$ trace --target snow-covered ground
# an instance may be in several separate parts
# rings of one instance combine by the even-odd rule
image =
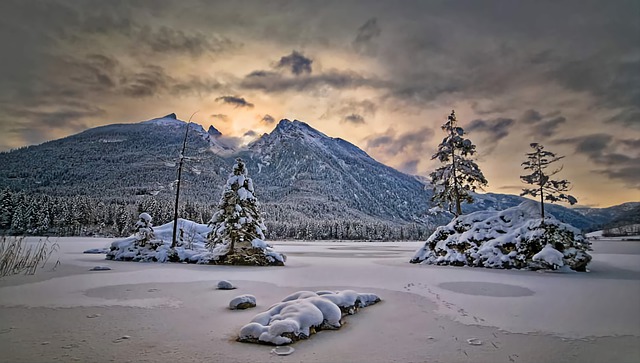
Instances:
[[[107,247],[113,239],[61,238],[59,242],[61,249],[45,269],[32,276],[10,276],[0,280],[0,361],[13,362],[53,361],[218,362],[276,361],[289,362],[425,362],[534,362],[555,361],[578,362],[639,362],[640,356],[640,242],[596,240],[588,273],[559,273],[422,265],[412,265],[407,262],[423,242],[383,243],[343,242],[274,242],[274,247],[289,256],[286,267],[250,267],[118,262],[104,260],[104,255],[82,254],[85,249]],[[292,344],[296,351],[288,357],[271,354],[272,347],[236,342],[240,329],[258,314],[297,290],[347,290],[374,292],[383,301],[345,319],[347,323],[340,330],[319,332],[310,339]],[[228,310],[229,300],[241,294],[255,295],[258,307],[248,310]],[[219,280],[230,280],[238,289],[228,291],[216,289]],[[110,266],[110,271],[88,271],[95,266]],[[61,264],[52,272],[51,268],[58,258]]]

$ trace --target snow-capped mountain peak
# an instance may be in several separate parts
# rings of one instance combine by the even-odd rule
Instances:
[[[210,126],[209,127],[207,133],[212,136],[214,137],[218,137],[222,135],[223,134],[212,125]]]
[[[177,119],[177,115],[174,113],[172,113],[165,116],[159,118],[155,118],[147,121],[141,122],[144,124],[153,124],[163,126],[181,126],[187,123],[185,122]]]
[[[295,136],[303,136],[313,138],[324,138],[331,139],[331,138],[319,131],[315,129],[306,123],[298,120],[291,121],[287,119],[282,119],[273,131],[272,134],[278,135]]]
[[[210,126],[207,132],[201,125],[190,121],[190,130],[203,138],[210,146],[211,151],[220,154],[228,154],[234,152],[234,148],[228,145],[221,139],[222,133],[214,127]],[[183,127],[188,123],[178,119],[176,113],[172,113],[165,116],[142,122],[142,124],[150,124],[167,127]]]

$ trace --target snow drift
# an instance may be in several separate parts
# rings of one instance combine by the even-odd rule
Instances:
[[[247,342],[280,345],[289,344],[297,340],[306,339],[319,330],[335,330],[341,327],[342,316],[355,314],[359,308],[374,304],[381,300],[377,295],[369,293],[360,293],[350,290],[336,292],[328,291],[313,292],[309,291],[300,291],[288,296],[279,303],[275,304],[266,311],[256,315],[250,323],[241,328],[238,340],[242,342]]]
[[[137,233],[125,239],[113,242],[106,258],[110,260],[146,262],[182,262],[204,264],[225,264],[228,246],[223,244],[218,245],[213,248],[207,248],[207,235],[211,232],[211,228],[206,225],[183,219],[178,219],[178,245],[172,250],[171,245],[173,230],[173,221],[157,227],[151,227],[150,223],[140,227]],[[269,244],[261,240],[255,240],[251,242],[255,253],[264,254],[267,265],[284,265],[286,256],[275,251]],[[140,220],[144,220],[142,214]]]
[[[525,201],[519,205],[502,211],[480,211],[454,218],[449,224],[439,227],[427,240],[424,246],[417,251],[410,262],[414,263],[495,268],[505,268],[556,269],[565,266],[577,271],[585,271],[591,257],[586,251],[590,250],[589,244],[579,230],[550,216],[542,221],[539,212],[539,204],[533,201]]]

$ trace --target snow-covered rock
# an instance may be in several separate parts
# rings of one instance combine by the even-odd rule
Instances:
[[[410,262],[415,263],[496,268],[526,268],[537,269],[548,268],[553,269],[566,265],[576,271],[585,271],[591,257],[587,252],[590,245],[579,230],[550,216],[542,223],[539,213],[539,204],[533,201],[525,201],[519,205],[502,211],[480,211],[454,218],[449,224],[440,227],[429,237],[424,246],[417,251]]]
[[[173,230],[173,221],[157,227],[153,227],[154,238],[153,243],[140,244],[138,234],[112,243],[106,258],[110,260],[146,262],[182,262],[204,264],[234,264],[231,256],[226,256],[228,251],[226,245],[219,245],[212,248],[207,247],[208,242],[207,235],[212,231],[209,226],[184,219],[178,219],[178,242],[175,248],[171,249]],[[264,265],[270,265],[283,266],[286,256],[275,251],[265,244],[251,249],[250,253],[264,255]]]
[[[241,295],[234,298],[230,301],[229,306],[230,310],[242,310],[255,307],[256,305],[256,299],[254,295],[244,294],[246,295]]]
[[[247,342],[280,345],[288,344],[301,339],[306,339],[319,330],[333,330],[341,328],[343,315],[354,314],[360,308],[377,303],[381,300],[377,295],[369,293],[362,294],[351,290],[345,290],[336,292],[326,291],[313,292],[309,291],[300,291],[286,297],[281,302],[274,305],[266,311],[255,316],[250,323],[241,328],[238,340],[242,342]]]
[[[92,271],[107,271],[111,270],[111,268],[107,266],[94,266],[94,267],[89,270]]]
[[[91,248],[93,249],[88,249],[82,252],[85,254],[105,254],[109,252],[109,248]]]
[[[220,280],[217,285],[217,289],[224,290],[229,290],[236,289],[236,287],[230,282],[226,280]]]

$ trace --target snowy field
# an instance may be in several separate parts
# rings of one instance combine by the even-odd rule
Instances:
[[[587,273],[563,273],[496,270],[441,266],[414,265],[407,263],[423,242],[384,243],[340,242],[273,242],[275,249],[288,255],[286,267],[247,267],[141,263],[105,261],[103,255],[82,254],[85,249],[107,247],[112,239],[61,238],[59,254],[34,276],[13,276],[0,279],[0,362],[418,362],[640,362],[640,242],[594,240],[593,260]],[[273,355],[270,346],[235,342],[238,332],[252,317],[288,295],[299,290],[345,290],[376,293],[383,301],[345,318],[346,324],[338,331],[322,331],[307,340],[292,344],[296,351],[288,356]],[[249,293],[257,298],[257,308],[245,310],[228,310],[231,298]],[[238,287],[234,290],[216,290],[219,280],[228,280]],[[111,267],[110,271],[88,271],[97,265]],[[52,272],[51,268],[58,258],[61,264]]]

